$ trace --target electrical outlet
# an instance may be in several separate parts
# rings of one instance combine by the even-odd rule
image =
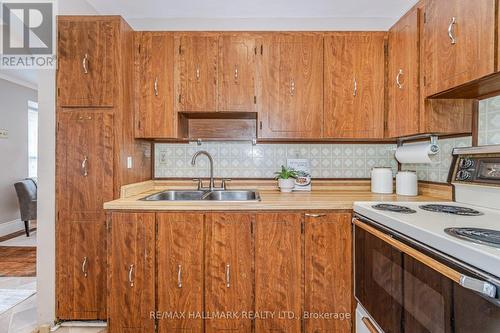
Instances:
[[[8,137],[8,130],[4,129],[0,129],[0,139],[7,139]]]

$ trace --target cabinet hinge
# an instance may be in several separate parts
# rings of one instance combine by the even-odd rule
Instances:
[[[178,98],[178,102],[181,103],[181,94],[179,94]]]
[[[263,126],[262,121],[260,121],[259,124],[259,129],[262,130]]]
[[[427,80],[425,75],[423,78],[423,83],[425,87],[427,84]]]
[[[261,44],[260,50],[260,54],[263,55],[263,44]]]
[[[303,222],[301,222],[301,233],[304,234],[305,232],[305,223]]]
[[[424,24],[427,23],[427,16],[425,11],[423,14],[423,18]]]
[[[254,222],[250,223],[250,229],[252,236],[254,233],[254,228],[253,223]]]
[[[180,55],[182,52],[181,45],[179,45],[178,52]]]
[[[258,97],[254,96],[254,104],[257,104],[257,98]]]
[[[60,95],[60,87],[59,89],[58,87],[57,92],[58,98]]]
[[[256,56],[257,54],[257,47],[254,47],[254,52]]]

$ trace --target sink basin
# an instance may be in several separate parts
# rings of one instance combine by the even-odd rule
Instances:
[[[260,201],[260,196],[258,192],[253,190],[221,190],[207,191],[185,190],[168,190],[147,196],[139,200],[148,201],[248,201]]]

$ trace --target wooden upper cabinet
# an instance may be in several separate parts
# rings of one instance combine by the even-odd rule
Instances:
[[[135,34],[136,40],[136,71],[137,79],[136,93],[137,103],[135,129],[135,138],[176,138],[176,117],[174,113],[173,61],[174,55],[174,39],[172,33],[164,32],[140,32]]]
[[[109,247],[108,278],[108,305],[110,321],[108,321],[108,329],[110,333],[134,332],[141,333],[153,332],[155,328],[155,322],[150,316],[151,311],[155,311],[155,213],[111,213],[111,230],[108,236]]]
[[[334,33],[326,35],[324,40],[325,48],[325,63],[324,82],[325,92],[324,115],[324,138],[373,139],[384,138],[384,114],[385,56],[385,46],[386,34],[379,32],[368,33]]]
[[[466,0],[429,0],[425,2],[424,33],[423,39],[424,49],[422,61],[424,68],[425,96],[429,96],[469,82],[495,72],[495,41],[496,13],[495,0],[478,0],[474,1]]]
[[[203,309],[203,282],[204,278],[203,259],[204,219],[203,214],[187,213],[157,213],[157,279],[158,283],[157,298],[157,311],[164,312],[186,313],[185,317],[166,317],[158,321],[158,332],[162,333],[181,332],[203,333],[203,322],[201,317],[189,316],[189,313],[201,313]]]
[[[58,55],[57,86],[58,106],[63,107],[113,107],[116,84],[116,65],[117,33],[118,21],[93,17],[65,17],[58,19]]]
[[[176,90],[176,110],[180,112],[212,112],[217,110],[217,74],[218,52],[218,35],[192,34],[182,34],[176,35],[174,40],[175,50],[174,79]]]
[[[419,132],[419,10],[415,7],[409,12],[392,27],[389,32],[388,49],[388,98],[387,137],[398,137],[412,135]]]
[[[243,35],[223,35],[219,37],[219,63],[218,72],[219,76],[218,85],[218,111],[256,112],[256,87],[255,83],[256,69],[256,41],[254,37]]]
[[[320,319],[314,318],[306,319],[304,324],[306,333],[328,332],[351,333],[353,300],[352,289],[352,236],[351,213],[328,213],[326,214],[306,214],[305,227],[305,298],[304,311],[312,314],[325,313],[352,314],[347,318],[332,318]]]
[[[255,332],[269,333],[273,332],[301,333],[302,323],[300,319],[302,307],[303,279],[302,235],[301,233],[302,217],[301,213],[257,213],[256,217],[255,240],[255,312],[267,311],[274,313],[274,317],[270,316],[256,319],[255,324]]]
[[[254,300],[253,277],[253,214],[247,213],[211,213],[206,215],[205,269],[205,311],[209,313],[221,312],[226,313],[242,313],[253,309]],[[229,331],[243,333],[252,331],[252,319],[241,318],[217,318],[206,321],[206,331],[215,333]]]
[[[57,181],[58,211],[63,212],[69,217],[94,219],[98,216],[103,216],[103,203],[113,199],[113,115],[105,111],[86,111],[78,109],[74,111],[59,111],[57,118]]]
[[[261,80],[257,98],[259,102],[259,138],[318,138],[322,137],[323,119],[323,39],[321,35],[300,33],[277,33],[265,36],[262,41],[262,52],[259,63],[259,76]]]
[[[106,244],[105,223],[104,219],[99,221],[91,220],[84,221],[68,219],[66,215],[63,223],[57,224],[57,285],[57,318],[61,320],[94,320],[106,318],[106,276],[105,272],[106,254]]]

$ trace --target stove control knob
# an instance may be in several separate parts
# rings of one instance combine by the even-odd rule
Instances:
[[[471,168],[474,164],[474,162],[473,160],[468,158],[464,158],[463,160],[462,158],[459,165],[460,169],[467,169]]]
[[[466,181],[471,179],[471,174],[470,172],[465,170],[462,170],[458,172],[456,178],[460,181]]]

